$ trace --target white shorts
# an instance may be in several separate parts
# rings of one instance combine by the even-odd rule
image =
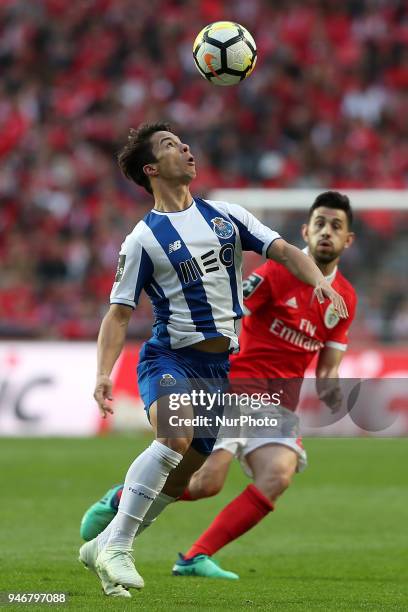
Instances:
[[[246,460],[247,455],[256,449],[266,445],[272,444],[283,445],[295,451],[298,459],[296,472],[301,472],[305,470],[307,466],[307,454],[302,444],[301,438],[286,438],[280,437],[278,438],[218,438],[214,446],[213,452],[220,450],[226,450],[235,456],[240,462],[244,472],[251,478],[254,477]]]

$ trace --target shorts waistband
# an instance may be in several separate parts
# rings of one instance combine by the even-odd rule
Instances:
[[[221,363],[227,361],[232,350],[225,351],[220,353],[218,352],[213,352],[201,351],[193,348],[190,346],[174,350],[175,353],[186,357],[193,360],[203,363],[204,360],[207,363]]]

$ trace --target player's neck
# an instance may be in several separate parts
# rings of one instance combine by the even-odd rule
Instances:
[[[179,212],[186,209],[191,205],[193,200],[188,185],[175,185],[162,184],[155,186],[154,195],[155,202],[154,209],[160,212]]]
[[[337,267],[339,260],[339,258],[336,259],[328,263],[322,263],[315,261],[316,264],[324,276],[327,277],[331,275],[335,270]]]

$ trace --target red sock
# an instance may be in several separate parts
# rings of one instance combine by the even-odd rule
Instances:
[[[119,505],[120,500],[123,492],[123,485],[116,493],[114,497],[111,502],[111,505],[113,509],[117,510]]]
[[[274,509],[274,505],[251,483],[246,489],[220,512],[209,527],[199,538],[188,551],[184,558],[189,559],[199,554],[205,554],[211,556],[227,544],[236,539],[254,526],[272,510]]]
[[[177,501],[195,501],[195,499],[191,497],[191,494],[188,488],[187,486],[183,493],[178,499]]]

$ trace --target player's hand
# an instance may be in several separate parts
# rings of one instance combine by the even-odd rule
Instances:
[[[102,418],[106,418],[108,414],[113,414],[113,410],[110,403],[113,399],[112,394],[112,382],[108,375],[98,375],[97,377],[95,389],[94,393],[94,397],[102,414]]]
[[[335,413],[339,411],[342,405],[343,401],[343,396],[339,385],[337,381],[336,381],[331,388],[320,389],[318,393],[319,399],[325,403],[328,406],[332,413]]]
[[[347,307],[344,300],[341,295],[336,292],[328,281],[322,279],[316,286],[314,290],[314,296],[315,294],[320,304],[324,303],[325,298],[329,299],[332,303],[333,307],[339,318],[344,319],[348,318],[348,312]]]

